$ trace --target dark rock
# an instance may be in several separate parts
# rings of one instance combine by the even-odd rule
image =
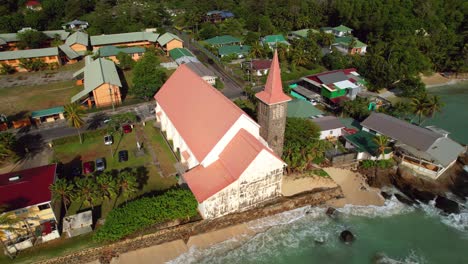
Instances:
[[[421,191],[417,189],[412,189],[412,192],[414,199],[418,200],[424,203],[427,203],[433,200],[437,196],[433,193],[425,191]]]
[[[435,201],[435,206],[440,209],[444,212],[448,214],[459,214],[460,212],[459,206],[458,203],[445,197],[441,196],[437,196],[436,200]]]
[[[347,230],[343,230],[345,231],[342,231],[340,235],[340,239],[342,242],[349,243],[353,242],[355,239],[355,238],[351,231]]]
[[[336,209],[332,207],[328,207],[326,211],[326,215],[331,217],[335,214],[336,210]]]
[[[393,195],[386,192],[382,191],[381,192],[382,197],[384,197],[384,199],[389,200],[387,199],[391,199],[392,196]]]
[[[409,199],[404,196],[400,194],[397,193],[393,195],[402,203],[410,206],[411,206],[415,204],[416,202],[410,199]]]

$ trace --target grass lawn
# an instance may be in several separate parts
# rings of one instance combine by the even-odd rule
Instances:
[[[59,106],[69,103],[72,96],[82,90],[82,86],[75,85],[75,81],[70,81],[53,83],[44,85],[30,86],[19,86],[0,89],[0,113],[8,115],[16,114],[22,111],[26,111],[27,112]]]
[[[16,258],[12,260],[4,254],[0,254],[0,264],[21,263],[36,263],[48,259],[60,256],[87,248],[93,247],[99,245],[92,240],[92,233],[69,239],[62,239],[62,238],[51,241],[45,244],[41,244],[29,249],[22,251]]]
[[[160,175],[156,167],[152,162],[152,158],[148,150],[144,149],[144,155],[137,156],[136,132],[121,135],[119,132],[114,133],[114,143],[112,147],[113,156],[111,156],[111,146],[104,145],[103,136],[98,136],[87,138],[85,137],[83,144],[80,144],[78,138],[70,142],[54,146],[54,158],[64,164],[65,176],[69,176],[72,167],[87,161],[95,161],[96,158],[104,157],[106,160],[106,170],[119,170],[125,168],[144,168],[146,171],[146,176],[141,189],[133,197],[137,197],[146,193],[154,191],[165,190],[176,184],[175,176],[168,177],[169,174],[176,172],[172,165],[176,162],[169,149],[165,141],[161,137],[159,131],[150,126],[146,126],[144,130],[153,147],[165,176]],[[116,201],[106,201],[98,200],[95,205],[98,206],[102,204],[101,211],[101,216],[105,216],[114,206],[126,201],[120,196]],[[81,202],[75,202],[70,205],[68,215],[73,214],[79,211],[83,210]],[[125,162],[118,162],[118,150],[128,150],[129,159]]]
[[[287,69],[282,69],[281,74],[282,81],[285,81],[296,80],[300,78],[305,76],[314,74],[325,71],[326,69],[321,66],[316,66],[318,67],[310,70],[302,67],[297,66],[295,71],[285,70]]]

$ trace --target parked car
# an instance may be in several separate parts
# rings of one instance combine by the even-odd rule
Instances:
[[[127,124],[125,125],[123,125],[122,128],[124,133],[130,133],[132,132],[132,128],[131,125]]]
[[[126,150],[122,150],[118,152],[118,158],[119,162],[129,161],[128,160],[128,151]]]
[[[96,166],[96,171],[104,171],[106,169],[106,165],[105,158],[97,158],[95,162]]]
[[[107,145],[112,145],[113,143],[113,139],[112,135],[108,135],[104,136],[104,144]]]
[[[80,165],[76,165],[71,168],[71,174],[73,177],[80,176],[82,174],[81,163]]]
[[[94,165],[92,161],[88,161],[83,164],[83,172],[84,174],[88,174],[94,172]]]

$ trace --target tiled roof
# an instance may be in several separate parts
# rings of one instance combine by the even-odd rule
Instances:
[[[54,182],[56,169],[56,164],[52,164],[50,165],[42,166],[20,171],[7,173],[0,175],[0,204],[7,206],[7,211],[14,210],[51,201],[51,192],[48,187]],[[11,181],[10,178],[14,177],[19,175],[19,179],[15,181]]]
[[[86,46],[90,45],[89,44],[89,38],[88,34],[78,31],[71,35],[66,39],[65,44],[71,46],[74,44],[80,44]]]
[[[254,95],[263,102],[269,105],[289,101],[292,99],[283,92],[279,63],[278,58],[277,51],[275,50],[270,70],[267,79],[264,90]]]
[[[242,115],[246,115],[243,111],[216,89],[210,85],[187,67],[183,63],[171,76],[161,88],[155,96],[155,100],[161,107],[198,161],[203,161],[206,156],[240,117]]]
[[[33,58],[51,56],[58,56],[58,48],[56,47],[52,47],[50,48],[34,49],[24,50],[6,51],[0,52],[0,60],[8,60],[24,58]]]
[[[159,34],[151,32],[131,32],[129,33],[113,34],[92,36],[90,37],[91,41],[91,45],[95,46],[98,45],[109,45],[121,43],[134,42],[146,41],[151,42],[156,42],[159,36]]]
[[[241,41],[241,40],[230,35],[225,35],[221,36],[217,36],[206,40],[204,41],[211,45],[223,45],[235,43],[240,43]]]

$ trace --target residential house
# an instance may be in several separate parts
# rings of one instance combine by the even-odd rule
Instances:
[[[358,131],[357,133],[346,134],[342,137],[346,140],[345,141],[344,147],[349,150],[357,153],[356,160],[375,160],[388,159],[392,157],[393,153],[390,147],[384,150],[384,154],[380,153],[379,147],[375,141],[376,135],[365,131]]]
[[[290,43],[285,39],[283,35],[267,35],[269,36],[265,36],[262,40],[263,45],[267,45],[272,49],[276,48],[279,43],[282,44],[289,46],[290,46]]]
[[[448,132],[432,127],[421,127],[382,113],[372,112],[370,116],[361,123],[364,131],[379,135],[384,135],[388,137],[393,141],[396,152],[400,159],[400,165],[411,169],[420,174],[431,178],[436,179],[455,163],[458,157],[464,150],[462,146],[448,137]]]
[[[217,47],[225,45],[239,45],[241,44],[241,40],[237,38],[230,35],[225,35],[221,36],[216,36],[212,38],[205,40],[205,42],[212,46],[217,46]]]
[[[213,71],[209,69],[203,64],[199,62],[189,62],[184,64],[200,77],[211,85],[215,85],[217,77]]]
[[[78,31],[72,34],[66,39],[65,44],[69,46],[70,48],[81,56],[83,56],[88,49],[89,45],[89,35],[83,32]]]
[[[307,38],[307,37],[309,33],[310,32],[314,33],[318,33],[318,31],[314,29],[300,29],[302,30],[298,30],[289,32],[288,37],[288,39],[292,40],[293,39],[303,38]]]
[[[43,123],[47,123],[54,122],[58,120],[63,120],[65,119],[64,114],[64,107],[60,106],[61,107],[56,107],[40,110],[34,111],[31,113],[31,117],[34,121],[36,125],[42,124]]]
[[[337,37],[336,36],[335,41],[332,45],[332,46],[338,48],[336,49],[344,54],[357,54],[362,55],[366,53],[367,49],[367,45],[356,38],[352,36],[345,36],[343,37]]]
[[[0,205],[7,207],[5,213],[11,213],[16,217],[23,219],[15,227],[21,230],[13,232],[4,231],[5,236],[0,236],[6,246],[7,250],[11,253],[31,247],[37,243],[49,241],[60,237],[57,227],[57,218],[51,205],[52,195],[49,187],[56,181],[56,164],[53,164],[4,174],[0,174]]]
[[[260,126],[238,107],[221,93],[198,76],[185,65],[181,65],[166,82],[155,96],[157,121],[167,138],[173,142],[173,151],[180,153],[180,163],[178,167],[181,175],[180,184],[188,186],[193,193],[198,202],[198,210],[203,218],[214,218],[231,213],[249,209],[280,195],[282,174],[285,164],[260,135]],[[261,98],[272,98],[273,104],[282,106],[276,110],[286,110],[282,102],[274,101],[283,98],[279,93],[283,94],[281,87],[281,80],[279,74],[279,66],[274,70],[275,78],[271,77],[268,85],[263,92]],[[276,118],[283,118],[285,123],[285,113],[276,111]]]
[[[34,11],[38,11],[42,10],[42,6],[40,2],[36,0],[29,0],[25,3],[25,7],[30,10]]]
[[[304,100],[298,99],[292,99],[294,100],[288,102],[287,113],[287,117],[307,118],[324,116],[323,115],[324,113],[320,110],[315,107],[309,102]]]
[[[91,44],[93,48],[93,51],[97,51],[100,47],[107,46],[123,46],[130,47],[135,46],[146,47],[150,47],[155,45],[159,36],[159,34],[152,32],[131,32],[129,33],[113,34],[93,36],[90,37]]]
[[[216,22],[220,22],[230,18],[233,18],[234,16],[235,15],[231,12],[226,10],[221,11],[217,10],[213,10],[206,13],[204,20],[204,21],[216,23]]]
[[[62,26],[64,29],[75,30],[84,30],[89,27],[89,23],[86,21],[76,20],[76,19],[70,22],[69,22]]]
[[[218,54],[221,58],[225,56],[233,56],[240,59],[241,58],[243,58],[249,54],[251,47],[247,45],[226,45],[218,48]]]
[[[134,61],[138,61],[143,55],[145,51],[145,48],[139,47],[123,47],[121,48],[113,46],[105,46],[98,49],[97,53],[100,57],[109,59],[115,62],[115,63],[119,63],[119,61],[116,56],[120,53],[128,54]]]
[[[184,48],[176,48],[169,51],[169,56],[179,65],[186,63],[193,62],[199,62],[199,61],[188,49]]]
[[[166,55],[169,55],[169,53],[172,49],[179,48],[183,48],[183,41],[177,36],[171,33],[167,32],[157,38],[157,42],[159,46],[162,50],[166,52]]]
[[[17,44],[19,41],[18,33],[22,33],[22,32],[30,30],[35,30],[31,28],[24,28],[15,33],[4,33],[0,34],[0,48],[3,50],[17,50]],[[50,30],[48,31],[42,31],[42,32],[48,39],[49,44],[47,44],[43,45],[46,47],[51,45],[49,45],[51,41],[57,38],[61,40],[61,41],[65,41],[69,35],[71,33],[64,31],[66,30]]]
[[[122,85],[114,62],[103,58],[99,58],[93,61],[91,57],[87,56],[85,59],[85,67],[73,75],[74,77],[79,79],[80,83],[84,83],[84,89],[80,92],[71,98],[71,103],[78,102],[81,104],[87,104],[88,107],[102,107],[121,104],[122,98],[120,89]]]
[[[58,47],[51,47],[53,48],[32,49],[26,50],[22,50],[6,51],[0,52],[0,64],[5,64],[9,65],[13,67],[18,71],[23,72],[28,70],[21,66],[21,59],[35,59],[43,61],[44,63],[51,64],[56,63],[61,66],[62,62]]]
[[[345,128],[344,124],[340,122],[340,121],[337,117],[333,116],[323,116],[325,117],[320,117],[311,119],[312,121],[313,122],[319,126],[321,132],[320,135],[320,139],[325,139],[333,141],[339,139],[337,138],[343,135],[343,128]]]
[[[322,31],[326,33],[332,34],[336,36],[337,37],[342,37],[346,36],[351,35],[353,30],[350,28],[346,26],[342,25],[335,27],[322,27],[321,30]]]
[[[257,76],[263,76],[268,74],[269,69],[271,66],[271,60],[252,60],[251,63],[251,71],[252,75]]]
[[[322,97],[329,103],[334,104],[338,104],[345,100],[354,100],[358,93],[365,89],[365,81],[357,72],[355,68],[350,68],[346,69],[325,72],[301,78],[305,85],[308,85],[308,88],[315,92],[320,93]]]

